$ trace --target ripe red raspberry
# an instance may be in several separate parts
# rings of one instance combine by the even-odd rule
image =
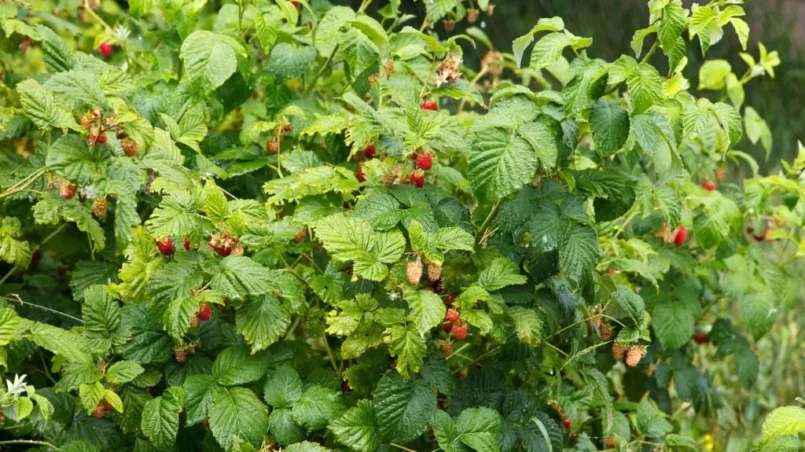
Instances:
[[[674,235],[674,242],[676,246],[682,246],[686,242],[688,234],[688,229],[684,226],[680,226],[676,231]]]
[[[453,344],[450,342],[446,342],[441,345],[440,349],[442,354],[446,358],[453,354]]]
[[[192,247],[192,243],[190,239],[189,238],[185,238],[184,241],[184,248],[186,251],[190,251]]]
[[[437,111],[438,107],[437,103],[433,100],[426,100],[421,103],[421,108],[422,110],[426,110]]]
[[[363,152],[366,159],[373,159],[376,154],[376,147],[374,144],[370,144],[364,148]]]
[[[646,354],[646,348],[643,346],[632,346],[627,350],[626,355],[625,361],[627,366],[632,367],[636,367],[642,359]]]
[[[421,169],[426,171],[432,168],[432,163],[433,161],[432,154],[427,152],[417,156],[416,161],[416,165]]]
[[[617,343],[617,342],[612,345],[612,352],[613,358],[617,361],[621,361],[625,356],[628,348],[625,344]]]
[[[705,190],[710,191],[715,191],[716,189],[716,184],[713,182],[709,180],[705,180],[702,184],[702,186]]]
[[[422,188],[424,186],[425,182],[425,178],[424,174],[420,171],[418,172],[412,173],[409,179],[410,183],[415,184],[418,188]]]
[[[429,264],[428,267],[427,273],[429,281],[434,282],[438,281],[441,277],[442,267],[434,264]]]
[[[706,343],[710,340],[709,339],[707,334],[703,332],[696,332],[693,336],[694,341],[698,344],[702,344]]]
[[[298,1],[291,1],[292,5],[297,9],[300,9],[301,5],[302,4]]]
[[[105,132],[98,135],[94,134],[90,134],[89,139],[89,145],[103,144],[107,143],[107,136]]]
[[[359,182],[365,182],[366,178],[364,173],[363,166],[359,166],[356,172],[357,180],[358,178]]]
[[[268,140],[266,143],[266,149],[269,154],[275,154],[278,152],[279,148],[279,144],[274,140]]]
[[[166,237],[156,241],[156,244],[161,254],[165,256],[171,256],[174,252],[174,245],[172,240],[170,237]]]
[[[460,316],[458,312],[454,309],[451,309],[447,310],[446,315],[445,317],[448,322],[455,322],[459,320]]]
[[[467,335],[467,330],[468,328],[466,323],[455,323],[451,331],[454,337],[458,340],[464,340]]]
[[[98,404],[95,408],[93,412],[94,417],[98,419],[102,419],[105,409],[103,404]]]
[[[296,235],[294,239],[296,243],[300,243],[301,242],[305,239],[306,235],[306,233],[305,229],[301,229]]]
[[[98,50],[101,55],[105,58],[109,58],[111,55],[113,51],[113,47],[110,43],[106,42],[104,42],[99,45]]]
[[[569,429],[568,430],[572,428],[572,421],[570,417],[571,416],[565,415],[563,419],[563,424],[565,429]]]
[[[203,303],[199,305],[198,316],[199,320],[203,321],[207,321],[211,319],[212,317],[212,313],[211,308],[207,303]]]
[[[69,181],[64,181],[61,186],[60,190],[60,194],[63,199],[67,200],[72,199],[75,195],[77,190],[77,186]]]
[[[418,258],[414,261],[409,261],[407,265],[407,278],[410,284],[414,285],[418,285],[423,273],[423,265],[420,259]]]

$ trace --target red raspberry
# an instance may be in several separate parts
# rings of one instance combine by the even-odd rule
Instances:
[[[186,238],[184,240],[184,248],[186,251],[190,251],[192,247],[192,243],[190,239]]]
[[[366,178],[365,177],[364,171],[362,166],[359,166],[356,173],[358,181],[361,182],[365,182]]]
[[[297,9],[300,9],[301,5],[302,4],[298,1],[291,1],[292,5]]]
[[[438,107],[437,103],[433,100],[426,100],[421,103],[421,108],[422,110],[426,110],[437,111]]]
[[[202,425],[205,430],[209,430],[210,428],[209,420],[208,419],[204,419],[202,423]]]
[[[710,191],[715,191],[716,189],[716,185],[714,182],[707,180],[702,183],[702,186],[705,190]]]
[[[688,229],[684,226],[680,226],[676,231],[674,235],[674,242],[676,246],[682,246],[686,242],[688,234]]]
[[[211,308],[207,303],[203,303],[199,305],[199,308],[197,316],[198,316],[199,320],[203,321],[207,321],[211,319],[212,317],[212,313]]]
[[[442,325],[443,331],[447,332],[445,333],[449,333],[452,331],[453,325],[452,323],[447,322]]]
[[[459,313],[454,309],[449,309],[446,314],[446,317],[445,317],[447,321],[452,323],[458,321],[460,317]]]
[[[174,252],[174,245],[170,237],[166,237],[156,241],[156,244],[161,254],[165,256],[171,256]]]
[[[99,405],[95,407],[93,414],[95,418],[100,419],[102,418],[104,413],[105,409],[103,404],[99,404]]]
[[[418,187],[421,188],[424,186],[425,182],[425,178],[424,173],[420,172],[418,172],[412,173],[409,179],[410,183],[414,184]]]
[[[433,160],[431,154],[427,152],[423,154],[416,157],[416,165],[421,169],[426,171],[432,168],[432,164]]]
[[[570,416],[565,415],[563,419],[564,428],[569,430],[570,429],[572,428],[572,421],[570,417]]]
[[[89,145],[103,144],[107,143],[107,137],[105,132],[98,135],[94,134],[90,134],[89,139]]]
[[[109,58],[111,55],[113,51],[113,47],[110,43],[106,42],[104,42],[99,45],[98,50],[101,55],[105,58]]]
[[[693,336],[694,341],[698,344],[702,344],[706,343],[710,340],[709,339],[707,334],[703,332],[696,332]]]
[[[277,153],[279,149],[279,145],[276,141],[272,140],[268,140],[266,143],[266,149],[269,154],[275,154]]]
[[[604,446],[611,449],[616,447],[617,443],[615,438],[614,435],[610,435],[604,442]]]
[[[61,186],[60,190],[60,194],[63,199],[67,200],[71,199],[75,196],[77,189],[76,185],[67,181],[64,181]]]
[[[111,410],[115,409],[113,407],[108,401],[105,400],[101,402],[101,404],[105,411],[106,410]]]
[[[457,323],[453,325],[452,332],[453,336],[458,340],[464,340],[467,335],[467,330],[468,328],[466,323]]]
[[[364,156],[367,159],[373,159],[376,153],[376,148],[374,144],[370,144],[363,150]]]

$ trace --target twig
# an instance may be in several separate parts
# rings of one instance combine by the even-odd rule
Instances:
[[[30,445],[43,446],[51,448],[55,450],[60,450],[60,448],[51,443],[42,441],[28,440],[23,440],[14,440],[0,441],[0,445],[8,445],[21,444]]]
[[[489,213],[481,225],[478,231],[479,233],[483,234],[483,231],[488,227],[497,211],[500,204],[497,200],[493,205]]]
[[[306,96],[313,88],[316,82],[324,72],[328,68],[334,57],[339,48],[340,44],[336,44],[333,50],[321,68],[310,82],[304,92]]]
[[[10,294],[4,297],[3,298],[9,301],[15,301],[23,305],[34,307],[56,314],[58,314],[76,321],[82,324],[84,323],[82,319],[73,316],[59,311],[22,300],[18,294]]]
[[[659,40],[656,40],[646,55],[640,60],[640,64],[642,64],[648,61],[654,54],[659,47],[660,43],[659,44]]]

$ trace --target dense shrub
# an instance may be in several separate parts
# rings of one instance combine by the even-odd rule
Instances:
[[[610,62],[593,58],[592,40],[570,32],[560,18],[541,19],[532,31],[514,41],[511,54],[494,49],[480,27],[453,35],[454,23],[493,13],[493,5],[445,0],[428,1],[424,19],[401,15],[394,0],[373,15],[346,7],[284,0],[229,3],[135,0],[125,12],[112,3],[0,5],[3,77],[0,117],[0,257],[10,268],[0,281],[0,367],[9,383],[0,392],[0,444],[67,450],[448,450],[714,450],[716,423],[755,428],[738,414],[750,408],[736,395],[755,388],[761,363],[753,347],[800,298],[800,235],[805,151],[779,175],[726,184],[724,174],[738,161],[756,168],[753,158],[735,148],[745,133],[752,142],[767,144],[770,128],[743,100],[754,78],[774,75],[779,56],[761,45],[741,54],[748,67],[738,75],[718,61],[703,64],[698,89],[716,92],[718,103],[696,95],[684,75],[688,52],[706,52],[729,32],[746,46],[749,31],[739,2],[722,0],[687,8],[678,0],[650,0],[649,27],[635,32],[633,51]],[[804,409],[778,409],[743,447],[759,450],[799,450]],[[470,48],[487,49],[479,67],[464,67],[461,53]],[[664,55],[662,73],[648,62],[653,55]]]

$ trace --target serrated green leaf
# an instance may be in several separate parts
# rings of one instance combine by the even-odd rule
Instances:
[[[264,376],[270,363],[266,358],[265,354],[259,354],[251,355],[247,347],[235,345],[227,348],[220,353],[215,360],[212,369],[212,375],[219,384],[226,386],[230,386],[239,385],[256,381]]]
[[[235,443],[235,439],[239,438],[256,447],[261,443],[268,429],[268,409],[250,389],[235,387],[220,391],[215,398],[209,410],[209,421],[212,434],[221,446],[227,449]]]
[[[436,398],[430,388],[421,381],[413,380],[406,381],[399,375],[393,373],[383,376],[373,394],[373,402],[377,419],[382,420],[379,424],[380,434],[384,441],[397,441],[401,443],[408,443],[424,433],[430,425],[430,421],[436,409]]]

